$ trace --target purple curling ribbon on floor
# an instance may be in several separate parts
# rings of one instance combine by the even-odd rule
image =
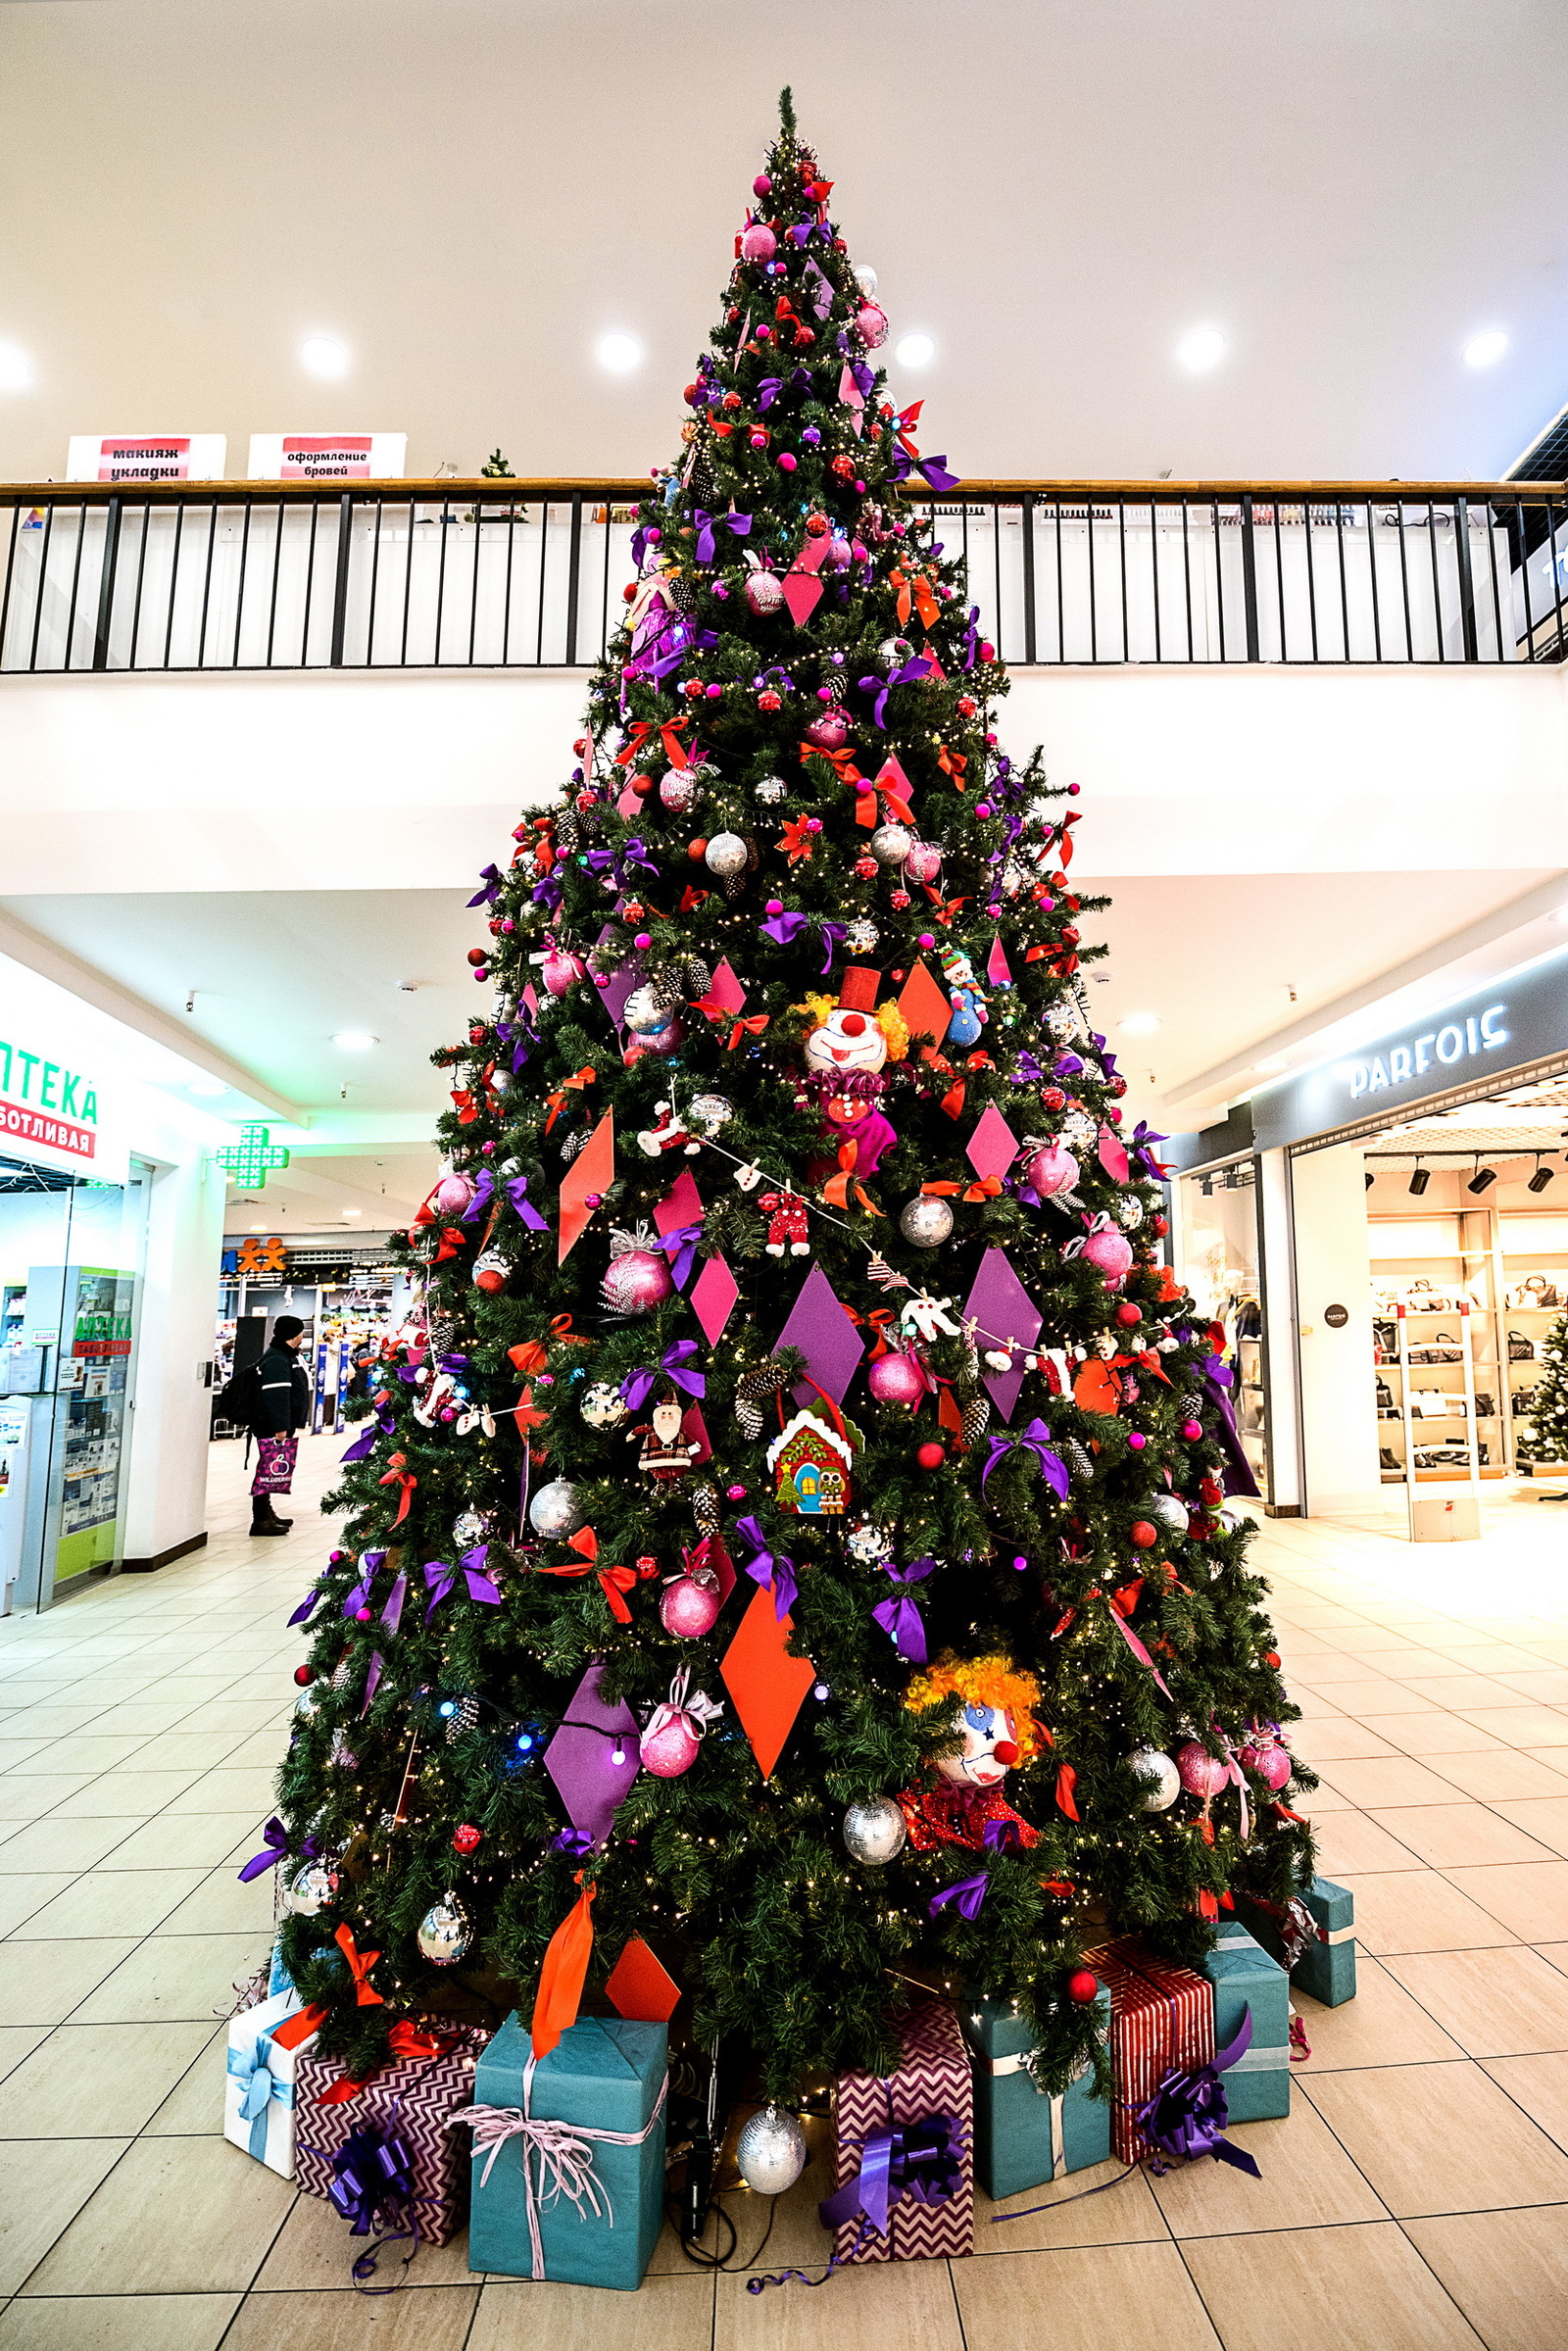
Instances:
[[[1051,1433],[1046,1423],[1037,1416],[1021,1433],[994,1436],[991,1440],[991,1449],[982,1477],[982,1489],[1000,1460],[1007,1453],[1016,1450],[1029,1452],[1035,1455],[1043,1480],[1065,1501],[1069,1491],[1069,1478],[1065,1465],[1049,1444]]]
[[[928,1904],[928,1915],[935,1919],[948,1904],[954,1903],[962,1917],[972,1922],[978,1915],[984,1900],[989,1881],[984,1872],[956,1883],[934,1895]]]
[[[661,1379],[666,1380],[697,1399],[705,1398],[707,1392],[706,1374],[691,1367],[691,1358],[700,1352],[696,1341],[676,1342],[666,1350],[658,1367],[638,1366],[621,1383],[619,1393],[631,1412],[640,1411]]]
[[[1173,2069],[1162,2078],[1150,2100],[1133,2109],[1133,2122],[1157,2152],[1152,2168],[1158,2173],[1166,2169],[1160,2157],[1190,2162],[1204,2154],[1257,2178],[1262,2177],[1252,2156],[1224,2139],[1229,2108],[1218,2076],[1244,2056],[1252,2039],[1252,2023],[1250,2005],[1236,2038],[1216,2055],[1211,2063],[1193,2069]]]
[[[911,1664],[925,1664],[928,1655],[924,1625],[911,1593],[911,1587],[935,1572],[935,1558],[924,1557],[901,1569],[889,1560],[882,1563],[883,1570],[894,1582],[894,1595],[878,1604],[872,1611],[873,1619],[887,1631],[901,1658]]]
[[[501,1595],[497,1587],[483,1569],[489,1544],[480,1544],[463,1555],[457,1566],[441,1561],[426,1563],[421,1572],[431,1594],[424,1621],[427,1626],[436,1608],[451,1592],[461,1573],[466,1581],[469,1597],[487,1604],[499,1604]]]
[[[755,1554],[746,1567],[745,1573],[773,1595],[776,1618],[781,1619],[790,1612],[798,1595],[798,1585],[792,1560],[785,1554],[774,1554],[768,1546],[767,1539],[755,1515],[736,1520],[736,1534],[753,1547]]]

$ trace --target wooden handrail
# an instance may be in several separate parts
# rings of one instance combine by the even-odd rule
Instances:
[[[649,479],[564,478],[530,479],[461,478],[191,481],[162,481],[0,483],[0,506],[103,504],[115,498],[135,503],[306,503],[346,496],[358,501],[429,504],[569,504],[574,496],[600,503],[634,506],[648,493]],[[953,491],[933,492],[916,482],[914,494],[946,504],[964,500],[1010,503],[1029,497],[1051,503],[1103,499],[1199,502],[1250,498],[1291,502],[1486,501],[1568,501],[1568,481],[1368,481],[965,479]]]

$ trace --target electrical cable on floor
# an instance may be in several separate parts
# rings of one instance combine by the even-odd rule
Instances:
[[[758,2245],[746,2262],[732,2261],[739,2239],[734,2221],[715,2196],[710,2208],[714,2217],[728,2231],[729,2240],[723,2251],[710,2256],[697,2247],[692,2239],[681,2237],[681,2248],[687,2260],[702,2269],[729,2274],[742,2273],[755,2268],[771,2236],[776,2216],[777,2197],[770,2198],[767,2225]]]

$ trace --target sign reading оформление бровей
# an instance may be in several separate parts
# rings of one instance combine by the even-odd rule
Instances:
[[[1254,1149],[1266,1150],[1331,1133],[1386,1111],[1395,1112],[1460,1087],[1504,1080],[1509,1072],[1568,1052],[1568,955],[1567,952],[1544,959],[1348,1054],[1287,1079],[1251,1098]]]
[[[39,1159],[48,1165],[86,1175],[99,1174],[100,1120],[98,1088],[94,1079],[63,1060],[0,1036],[0,1151],[9,1156]]]

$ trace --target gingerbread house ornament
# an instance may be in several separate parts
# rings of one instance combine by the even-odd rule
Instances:
[[[766,1465],[775,1478],[775,1498],[780,1509],[800,1515],[840,1515],[850,1505],[853,1448],[848,1439],[829,1427],[811,1411],[803,1408],[792,1417],[768,1448]]]

